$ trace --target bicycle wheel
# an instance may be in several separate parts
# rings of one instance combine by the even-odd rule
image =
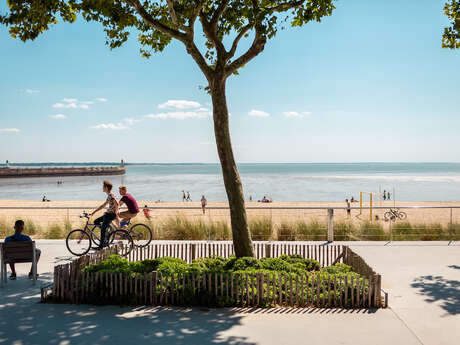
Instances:
[[[90,230],[92,230],[91,234],[91,238],[96,247],[100,247],[101,231],[101,229],[99,225],[94,225],[94,227]],[[112,229],[111,225],[109,225],[106,230],[106,239],[105,243],[108,243],[109,234],[111,233],[113,229]]]
[[[81,256],[86,254],[91,248],[91,238],[89,234],[85,230],[77,229],[72,231],[67,235],[66,240],[66,246],[70,253],[77,256]]]
[[[151,243],[152,239],[152,231],[147,225],[140,223],[132,226],[129,230],[130,235],[133,239],[134,243],[137,247],[145,247]]]
[[[133,240],[131,236],[128,231],[118,229],[110,233],[108,240],[108,244],[110,245],[115,244],[120,246],[119,251],[119,255],[122,256],[126,256],[130,253],[134,246]]]
[[[400,220],[405,220],[407,218],[407,214],[404,212],[399,212],[399,215],[398,216]]]
[[[384,219],[386,220],[390,220],[395,216],[391,213],[393,212],[388,211],[384,213]]]

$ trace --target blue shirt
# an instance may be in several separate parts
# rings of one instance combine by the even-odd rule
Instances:
[[[14,234],[14,235],[7,237],[6,237],[4,242],[14,242],[16,241],[21,242],[32,241],[30,237],[22,234]]]

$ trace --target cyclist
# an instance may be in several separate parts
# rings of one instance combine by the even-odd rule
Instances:
[[[96,213],[101,210],[107,205],[107,209],[103,216],[99,217],[93,223],[101,226],[101,238],[99,250],[103,248],[106,241],[106,230],[107,228],[113,220],[116,220],[118,227],[119,225],[119,220],[118,213],[119,205],[117,200],[115,196],[112,192],[112,188],[113,186],[111,182],[107,180],[103,180],[103,190],[107,195],[106,201],[90,214],[92,216]]]
[[[122,225],[126,225],[129,221],[131,219],[135,217],[139,212],[140,211],[137,203],[135,199],[131,194],[127,193],[127,189],[124,185],[119,187],[119,193],[122,197],[119,204],[120,208],[123,204],[126,204],[128,211],[124,211],[119,213],[119,217],[121,218],[121,222],[126,224],[122,224]]]

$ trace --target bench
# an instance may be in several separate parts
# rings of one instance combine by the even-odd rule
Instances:
[[[1,268],[0,277],[2,285],[7,283],[7,263],[32,263],[33,282],[35,285],[37,278],[36,246],[34,241],[29,242],[9,242],[0,244],[0,250]]]

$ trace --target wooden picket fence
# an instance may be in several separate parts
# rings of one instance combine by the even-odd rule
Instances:
[[[264,257],[276,257],[283,254],[297,254],[307,258],[316,258],[324,267],[340,262],[351,265],[361,278],[339,274],[330,274],[323,272],[311,272],[305,275],[256,273],[252,274],[218,273],[200,273],[165,275],[155,272],[134,275],[130,274],[98,272],[94,273],[82,272],[82,268],[105,260],[109,255],[119,252],[121,248],[113,246],[96,253],[85,255],[67,264],[55,266],[52,292],[45,300],[77,304],[84,303],[99,304],[144,305],[189,305],[265,307],[269,306],[343,308],[378,308],[387,306],[381,295],[381,276],[375,273],[367,263],[347,246],[337,245],[315,245],[260,242],[254,244],[258,258]],[[178,257],[190,262],[195,258],[216,255],[227,257],[233,253],[230,243],[196,243],[178,242],[155,244],[143,249],[137,249],[130,254],[129,260],[134,261],[164,256]]]

